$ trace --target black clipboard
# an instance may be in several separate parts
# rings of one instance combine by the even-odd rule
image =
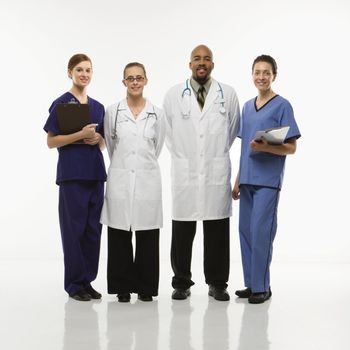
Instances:
[[[89,106],[88,104],[70,103],[61,103],[56,105],[57,118],[58,126],[62,135],[72,134],[81,130],[85,126],[91,123],[91,119],[90,115]]]

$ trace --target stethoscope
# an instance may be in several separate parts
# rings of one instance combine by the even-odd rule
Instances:
[[[189,118],[191,113],[191,99],[192,91],[189,86],[189,79],[186,80],[186,85],[181,95],[184,102],[184,99],[188,101],[182,103],[182,113],[184,118]],[[219,82],[217,82],[219,89],[218,91],[221,95],[219,112],[223,114],[225,114],[226,110],[224,105],[225,103],[223,90]]]
[[[114,140],[118,139],[117,138],[117,130],[118,116],[120,111],[124,110],[126,109],[120,109],[120,101],[117,106],[117,108],[114,123],[114,128],[112,129],[112,133],[111,138]],[[147,112],[147,114],[145,128],[146,129],[149,118],[154,117],[157,121],[157,115],[155,111],[154,106],[152,106],[153,110],[153,112]]]

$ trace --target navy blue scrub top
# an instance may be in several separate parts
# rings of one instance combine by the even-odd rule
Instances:
[[[106,181],[106,173],[103,156],[98,144],[93,146],[84,144],[71,144],[58,148],[57,148],[59,155],[57,166],[57,171],[56,182],[58,185],[63,181],[78,180]],[[49,109],[49,116],[44,126],[46,132],[51,131],[54,135],[59,135],[60,132],[57,121],[56,104],[61,103],[80,103],[70,92],[67,92],[54,101]],[[98,124],[96,131],[104,137],[104,129],[103,125],[104,115],[104,106],[100,103],[92,98],[88,97],[88,101],[92,123]]]
[[[238,137],[242,139],[241,146],[240,168],[239,183],[253,185],[269,187],[280,189],[282,185],[283,179],[286,156],[280,156],[265,152],[255,152],[251,150],[250,143],[253,139],[257,131],[276,127],[289,126],[290,128],[285,140],[292,138],[298,138],[301,136],[295,120],[293,110],[291,104],[281,96],[277,95],[259,109],[256,108],[256,97],[245,103],[243,107],[239,132]]]

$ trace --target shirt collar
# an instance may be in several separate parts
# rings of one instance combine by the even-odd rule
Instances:
[[[198,91],[198,90],[202,85],[200,84],[195,80],[191,77],[190,82],[192,88],[195,92],[197,95]],[[203,85],[205,89],[205,91],[207,94],[209,90],[212,82],[212,80],[210,77],[207,82]]]

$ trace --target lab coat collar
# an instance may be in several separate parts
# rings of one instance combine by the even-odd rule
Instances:
[[[127,110],[128,108],[127,104],[126,99],[124,99],[120,101],[119,104],[119,111]]]
[[[146,98],[146,103],[138,118],[136,119],[134,118],[125,98],[120,102],[119,111],[121,112],[129,119],[135,123],[139,120],[141,120],[146,119],[149,114],[153,114],[155,112],[153,106],[153,104],[147,99]]]
[[[125,97],[120,103],[119,110],[121,113],[123,115],[129,119],[131,121],[135,123],[136,123],[136,121],[127,103],[127,99]],[[141,113],[140,117],[142,115],[142,111]]]
[[[146,98],[146,103],[144,108],[141,113],[138,119],[141,120],[147,118],[149,114],[153,114],[155,112],[153,107],[152,103],[150,103]]]

